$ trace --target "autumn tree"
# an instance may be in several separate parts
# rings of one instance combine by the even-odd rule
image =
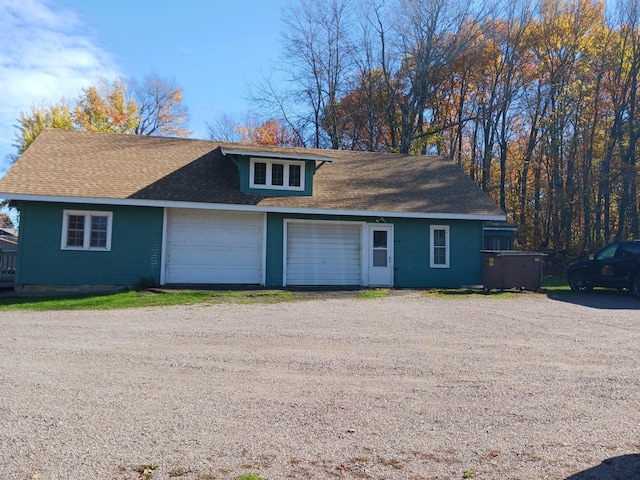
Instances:
[[[117,80],[111,83],[104,79],[99,79],[94,85],[82,89],[82,93],[76,104],[74,112],[74,122],[81,130],[116,133],[133,133],[140,120],[137,103],[130,95],[124,82]]]
[[[5,228],[15,228],[15,226],[10,216],[6,213],[0,213],[0,227]]]
[[[399,149],[400,153],[409,153],[416,142],[441,130],[430,125],[430,117],[435,107],[436,94],[445,79],[446,68],[465,52],[482,33],[482,21],[491,6],[490,2],[477,3],[472,1],[464,4],[451,2],[447,0],[401,0],[395,24],[396,38],[394,44],[398,46],[397,56],[399,60],[396,76],[405,88],[398,102],[401,113],[401,119]]]
[[[70,130],[75,130],[72,109],[63,98],[59,103],[52,104],[48,106],[32,106],[30,116],[21,111],[16,128],[18,131],[15,136],[15,141],[14,145],[17,149],[18,155],[22,154],[26,149],[45,128],[54,128]]]
[[[21,112],[17,123],[14,145],[20,155],[27,148],[44,128],[55,128],[130,134],[150,135],[183,136],[190,134],[184,127],[187,117],[187,110],[182,104],[182,91],[172,82],[167,82],[153,75],[146,78],[142,85],[134,88],[135,82],[128,84],[122,80],[110,81],[100,78],[92,85],[82,89],[81,95],[71,104],[63,99],[59,102],[49,105],[32,106],[30,114]]]
[[[620,27],[620,40],[623,46],[621,50],[624,54],[619,65],[621,83],[627,95],[623,99],[619,116],[623,117],[622,138],[620,144],[620,172],[619,176],[620,190],[620,199],[618,205],[618,220],[615,231],[615,240],[640,237],[640,228],[638,214],[637,174],[638,176],[636,150],[640,134],[640,118],[637,118],[640,113],[638,93],[638,76],[640,72],[640,2],[636,0],[626,0],[619,3]]]
[[[394,108],[389,106],[390,100],[387,96],[382,72],[379,68],[373,71],[363,71],[358,75],[356,85],[352,90],[347,93],[332,107],[330,116],[322,118],[322,125],[324,129],[339,127],[336,131],[337,143],[337,148],[349,150],[379,151],[393,151],[393,143],[388,120],[389,110]]]
[[[245,143],[262,145],[281,146],[301,146],[298,141],[294,133],[282,122],[277,119],[270,119],[250,129],[239,127],[239,131],[243,136],[241,143]]]
[[[603,21],[603,5],[589,0],[577,0],[569,2],[558,0],[547,0],[541,4],[541,21],[537,28],[538,37],[537,58],[542,68],[541,74],[545,76],[548,88],[549,110],[550,115],[546,119],[544,137],[546,146],[544,153],[547,160],[547,170],[550,182],[547,197],[548,218],[549,222],[545,235],[545,244],[554,245],[566,248],[570,238],[574,212],[576,157],[568,147],[575,140],[580,131],[576,129],[575,116],[579,104],[578,73],[586,55],[586,48],[591,40],[591,36]]]
[[[220,115],[211,123],[207,124],[207,128],[210,139],[215,141],[278,146],[302,146],[297,136],[288,126],[278,119],[270,119],[262,121],[254,115],[247,113],[242,117],[226,114]]]

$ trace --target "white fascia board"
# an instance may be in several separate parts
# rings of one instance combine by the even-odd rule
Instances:
[[[519,229],[516,227],[484,227],[484,230],[489,231],[516,231]]]
[[[88,204],[166,208],[177,208],[228,211],[239,211],[288,214],[303,214],[349,216],[385,217],[454,220],[506,221],[506,215],[443,213],[405,212],[361,210],[319,209],[269,206],[190,202],[137,199],[125,199],[86,197],[49,196],[25,194],[17,194],[0,192],[0,198],[8,198],[15,200],[59,203]]]
[[[332,157],[313,155],[301,155],[285,154],[266,152],[237,150],[225,149],[221,148],[221,153],[225,156],[229,154],[236,155],[240,155],[253,157],[272,158],[300,160],[306,160],[319,161],[333,163],[334,159]]]

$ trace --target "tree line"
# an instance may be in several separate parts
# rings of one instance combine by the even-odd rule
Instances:
[[[518,227],[517,244],[520,248],[554,251],[574,255],[612,241],[639,237],[636,147],[640,131],[638,79],[640,64],[640,0],[621,0],[614,4],[591,0],[553,0],[494,2],[461,2],[450,0],[322,0],[296,3],[283,12],[282,55],[276,67],[279,83],[266,78],[253,88],[252,99],[263,114],[284,131],[290,143],[309,147],[410,153],[418,155],[432,153],[449,156],[497,202]]]

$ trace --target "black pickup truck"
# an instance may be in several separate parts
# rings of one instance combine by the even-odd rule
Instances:
[[[640,298],[640,240],[612,243],[596,253],[575,261],[569,265],[568,274],[568,282],[572,290],[578,292],[589,292],[595,287],[615,288],[620,291],[629,290]]]

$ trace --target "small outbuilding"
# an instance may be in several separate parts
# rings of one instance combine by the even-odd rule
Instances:
[[[251,285],[269,287],[307,286],[455,287],[482,284],[482,250],[485,244],[488,222],[505,222],[504,212],[450,159],[438,156],[422,156],[232,144],[202,140],[45,129],[0,181],[0,196],[14,201],[20,211],[20,234],[15,281],[16,290],[56,289],[61,290],[110,289],[131,286],[143,281],[163,285]]]

